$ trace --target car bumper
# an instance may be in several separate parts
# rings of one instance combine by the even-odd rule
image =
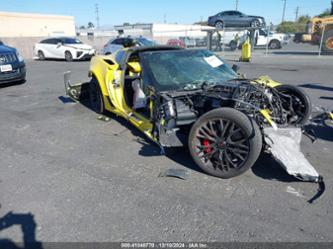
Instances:
[[[93,50],[85,51],[77,51],[76,54],[76,59],[78,60],[82,60],[89,59],[96,54],[96,52],[93,48]]]
[[[13,71],[2,73],[0,73],[0,84],[8,83],[12,82],[23,81],[26,79],[26,69],[25,65],[24,65],[20,67],[12,70]]]

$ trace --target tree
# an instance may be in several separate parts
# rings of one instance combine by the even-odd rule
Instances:
[[[78,28],[81,29],[85,29],[87,28],[83,25],[82,25]]]
[[[299,23],[306,23],[311,20],[311,17],[308,15],[302,15],[304,16],[300,16],[297,21]]]
[[[88,23],[87,27],[90,28],[94,28],[94,24],[92,22],[88,22]]]

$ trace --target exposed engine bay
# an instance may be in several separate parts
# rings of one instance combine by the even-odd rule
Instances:
[[[244,113],[255,120],[261,128],[268,126],[276,125],[279,127],[286,127],[291,124],[295,124],[301,117],[298,113],[297,104],[293,98],[280,92],[276,89],[259,84],[250,83],[249,80],[243,80],[241,81],[224,83],[212,86],[207,86],[203,85],[201,89],[190,91],[178,91],[162,93],[161,112],[165,121],[165,127],[168,131],[181,125],[188,125],[194,122],[197,118],[211,110],[222,107],[229,107],[234,108]],[[271,120],[270,124],[267,120],[268,115]]]

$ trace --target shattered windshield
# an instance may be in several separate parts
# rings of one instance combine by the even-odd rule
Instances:
[[[162,91],[173,90],[192,90],[201,88],[203,84],[208,85],[216,85],[226,81],[238,78],[238,76],[224,61],[213,53],[207,50],[169,50],[167,51],[155,51],[145,52],[141,54],[141,58],[158,90]]]

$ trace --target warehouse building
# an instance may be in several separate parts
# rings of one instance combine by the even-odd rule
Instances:
[[[60,35],[75,36],[75,26],[74,17],[70,16],[49,15],[39,14],[18,13],[6,12],[0,12],[0,23],[2,24],[0,27],[0,34],[1,38],[8,37],[42,37]]]

